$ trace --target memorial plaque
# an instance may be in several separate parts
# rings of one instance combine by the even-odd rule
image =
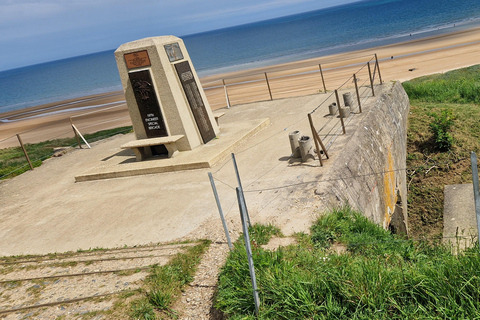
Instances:
[[[129,72],[129,77],[130,81],[142,120],[146,132],[147,138],[151,138],[168,136],[164,120],[155,91],[149,70],[141,70],[143,71]]]
[[[179,45],[178,43],[174,43],[172,44],[163,45],[165,49],[170,62],[174,62],[180,60],[181,60],[184,58]]]
[[[128,69],[150,66],[151,64],[148,54],[149,53],[145,50],[141,51],[127,54],[123,55]]]
[[[206,143],[216,137],[215,133],[207,113],[203,100],[201,96],[188,61],[186,61],[175,64],[175,67],[191,109],[195,119],[195,121],[202,137],[203,142]]]

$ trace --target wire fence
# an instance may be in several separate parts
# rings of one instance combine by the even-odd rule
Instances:
[[[308,114],[313,137],[316,147],[316,151],[321,165],[323,165],[322,157],[324,156],[328,159],[328,151],[337,138],[341,135],[346,133],[346,128],[354,118],[358,114],[362,113],[362,106],[368,98],[375,96],[375,85],[382,85],[379,63],[376,54],[367,61],[361,64],[356,64],[357,68],[349,78],[340,85],[319,105]],[[343,99],[340,99],[341,92]],[[324,120],[327,116],[327,121]],[[372,70],[372,63],[374,66]]]
[[[81,148],[85,146],[89,147],[89,143],[107,138],[113,135],[132,131],[131,122],[124,99],[123,94],[113,94],[89,98],[70,103],[68,109],[62,108],[66,104],[60,104],[56,106],[43,108],[39,111],[34,110],[25,112],[20,115],[8,116],[1,119],[5,124],[4,135],[9,135],[0,140],[0,180],[15,176],[39,166],[45,160],[54,156],[59,156],[71,149],[77,147]],[[38,118],[42,115],[41,111],[47,114],[49,120],[40,125],[36,125]],[[27,129],[16,133],[18,123],[21,123],[23,128]],[[113,99],[113,102],[104,103],[106,99]],[[15,134],[8,134],[8,132],[15,132]],[[86,108],[92,111],[85,112]]]
[[[312,64],[297,68],[293,68],[286,66],[282,69],[274,69],[269,72],[260,71],[257,73],[252,73],[213,80],[202,84],[208,98],[210,106],[214,109],[233,106],[233,105],[292,97],[301,96],[319,93],[325,93],[334,88],[340,87],[342,82],[360,66],[364,65],[363,60],[372,55],[364,56],[346,59],[330,59],[321,64]]]

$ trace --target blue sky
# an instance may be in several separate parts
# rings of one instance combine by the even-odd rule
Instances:
[[[75,56],[117,48],[123,43],[150,36],[171,35],[179,36],[232,26],[349,3],[356,0],[197,0],[0,0],[0,70],[4,70]]]

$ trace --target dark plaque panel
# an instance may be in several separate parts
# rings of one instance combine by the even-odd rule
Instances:
[[[146,132],[147,138],[151,138],[168,136],[162,113],[156,96],[149,70],[142,70],[144,71],[130,72],[129,75],[130,82],[132,86],[144,127]]]
[[[203,100],[201,96],[188,61],[184,61],[174,65],[177,71],[177,72],[196,122],[204,143],[206,143],[216,137],[215,133],[207,113]]]

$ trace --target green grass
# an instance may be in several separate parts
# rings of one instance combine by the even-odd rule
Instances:
[[[153,267],[150,274],[145,281],[141,297],[131,302],[130,315],[132,319],[157,319],[157,312],[166,316],[176,318],[177,314],[171,307],[185,286],[192,281],[198,265],[200,263],[202,254],[208,249],[210,242],[205,239],[201,244],[187,248],[186,252],[177,254],[167,265]]]
[[[14,177],[31,169],[20,146],[19,147],[15,147],[0,149],[0,179],[4,179]],[[58,139],[32,144],[25,144],[25,148],[34,168],[35,167],[39,167],[43,161],[49,158],[53,155],[55,148],[64,147],[76,146],[78,141],[74,138],[65,138],[63,139]],[[85,134],[84,137],[90,143],[99,140],[121,133],[130,133],[133,127],[129,126],[107,130],[103,130],[92,134]]]
[[[480,98],[480,65],[441,74],[437,74],[414,79],[403,84],[411,102],[410,115],[408,120],[407,151],[408,208],[409,215],[410,237],[440,237],[443,230],[443,193],[444,185],[471,183],[470,151],[474,151],[478,153],[480,149],[480,109],[478,105]],[[444,141],[448,141],[448,148],[444,146],[432,132],[432,125],[436,121],[433,114],[439,115],[446,114],[455,121],[449,131],[451,137],[445,137]]]
[[[408,94],[410,99],[426,102],[447,103],[472,103],[476,104],[480,103],[480,65],[470,67],[448,72],[444,74],[439,74],[431,75],[414,79],[403,84]]]
[[[450,248],[398,238],[347,207],[324,214],[312,227],[309,239],[302,233],[300,244],[288,246],[275,251],[267,251],[259,247],[252,247],[261,304],[258,319],[474,319],[480,316],[480,257],[477,246],[456,256],[452,254]],[[231,319],[255,319],[253,298],[245,249],[240,238],[221,271],[215,306],[226,314]],[[331,244],[343,243],[347,248],[346,254],[339,255],[328,249]]]

